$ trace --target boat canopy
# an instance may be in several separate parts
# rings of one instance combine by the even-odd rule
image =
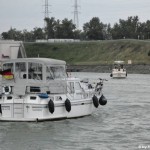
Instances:
[[[13,92],[18,95],[25,95],[25,93],[26,89],[35,87],[39,87],[41,92],[44,91],[49,91],[52,93],[66,93],[66,81],[64,80],[67,76],[66,71],[66,62],[61,60],[44,58],[22,58],[20,59],[14,59],[6,60],[2,62],[2,68],[1,72],[2,78],[1,85],[6,86],[13,87]]]
[[[66,62],[62,60],[53,59],[47,58],[19,58],[17,59],[3,60],[2,63],[8,63],[12,62],[10,63],[17,62],[33,62],[38,63],[36,62],[41,63],[42,63],[46,65],[66,65]]]
[[[66,78],[66,62],[61,60],[44,58],[24,58],[20,59],[13,59],[7,60],[2,62],[2,73],[1,73],[5,79],[13,79],[13,78],[23,80],[29,79],[40,80],[48,80],[55,79]]]

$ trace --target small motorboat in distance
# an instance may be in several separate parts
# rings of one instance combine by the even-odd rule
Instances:
[[[0,77],[1,86],[0,105],[0,121],[35,121],[54,120],[81,117],[91,115],[94,110],[100,105],[106,105],[107,101],[102,92],[104,79],[100,79],[94,86],[87,81],[82,81],[78,78],[68,77],[66,71],[66,62],[61,60],[52,59],[44,58],[22,58],[20,59],[14,59],[6,60],[2,62],[2,69]]]
[[[126,78],[127,76],[127,72],[125,68],[124,67],[124,61],[114,61],[114,67],[113,65],[112,74],[111,72],[110,77],[115,78]]]

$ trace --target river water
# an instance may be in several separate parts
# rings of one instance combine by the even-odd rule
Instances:
[[[150,149],[150,75],[139,74],[129,74],[126,79],[110,79],[109,74],[95,73],[73,73],[74,76],[84,78],[88,77],[92,81],[98,78],[104,78],[109,80],[104,83],[104,90],[103,88],[104,96],[109,100],[106,106],[101,106],[90,116],[85,117],[76,119],[72,119],[57,121],[50,122],[32,123],[26,123],[4,122],[0,122],[0,150],[129,150],[146,149]]]

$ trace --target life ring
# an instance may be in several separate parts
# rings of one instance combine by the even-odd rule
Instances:
[[[3,93],[7,95],[8,93],[9,95],[11,91],[11,87],[9,86],[4,86],[3,89]]]
[[[99,99],[99,104],[102,105],[106,105],[107,103],[107,99],[102,95]]]
[[[97,109],[99,105],[98,98],[94,95],[92,99],[93,101],[94,106],[95,106]]]
[[[65,107],[68,112],[72,111],[71,110],[71,103],[69,99],[66,99],[65,103]]]
[[[53,114],[55,109],[54,104],[54,102],[50,99],[48,103],[49,112]]]

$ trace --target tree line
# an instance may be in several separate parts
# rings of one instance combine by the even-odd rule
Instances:
[[[66,18],[62,21],[58,19],[56,20],[54,17],[50,18],[45,18],[46,26],[45,28],[36,27],[31,31],[27,31],[26,29],[22,31],[20,31],[14,28],[12,28],[7,32],[3,32],[1,35],[3,39],[10,40],[8,39],[19,40],[29,42],[31,42],[40,39],[71,39],[92,40],[100,40],[121,39],[142,39],[140,40],[149,39],[150,37],[150,19],[145,22],[140,22],[138,16],[131,16],[126,19],[127,20],[119,19],[119,23],[115,23],[111,28],[111,24],[106,24],[102,23],[98,17],[94,17],[88,22],[83,25],[83,29],[82,30],[78,30],[72,20],[70,20]]]

